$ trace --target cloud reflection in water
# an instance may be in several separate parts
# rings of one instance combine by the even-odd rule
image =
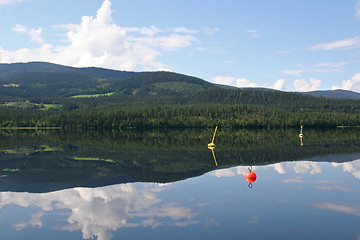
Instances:
[[[100,240],[107,240],[111,238],[111,232],[124,227],[139,227],[139,226],[155,228],[162,225],[168,225],[180,227],[199,223],[191,219],[197,215],[189,208],[181,206],[175,203],[161,203],[161,199],[156,194],[164,190],[169,186],[163,186],[156,184],[143,184],[130,183],[97,188],[76,188],[41,194],[26,193],[6,192],[0,193],[0,207],[7,205],[12,204],[24,207],[34,206],[40,208],[41,211],[33,215],[28,223],[21,222],[13,225],[17,230],[22,230],[29,226],[42,226],[41,218],[46,211],[59,210],[70,210],[66,225],[59,229],[64,230],[75,231],[81,230],[84,239],[96,237]]]
[[[335,203],[327,202],[323,202],[321,203],[311,203],[310,205],[318,209],[325,210],[329,210],[342,213],[358,216],[360,216],[360,205],[351,203]]]
[[[292,163],[294,172],[297,174],[304,174],[309,173],[313,175],[322,173],[322,170],[318,162],[306,161],[297,161],[299,162]],[[237,175],[244,175],[248,170],[248,166],[240,166],[226,169],[215,170],[212,174],[213,175],[220,178],[223,177],[233,177]],[[337,163],[333,162],[331,166],[338,167],[342,167],[345,172],[350,172],[356,178],[360,179],[360,160],[356,160],[351,162]],[[263,168],[267,169],[272,168],[279,174],[286,174],[286,169],[288,162],[282,162],[280,163],[271,164],[264,166],[253,166],[254,171],[258,169]]]
[[[355,178],[360,179],[360,160],[356,160],[356,161],[341,163],[333,163],[332,165],[335,167],[342,167],[345,172],[350,172]]]

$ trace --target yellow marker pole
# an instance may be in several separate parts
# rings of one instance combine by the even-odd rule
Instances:
[[[213,137],[212,142],[213,144],[217,130],[218,127],[216,126]]]
[[[214,141],[217,130],[217,126],[216,126],[212,140],[212,142],[208,144],[208,147],[215,147]]]
[[[301,126],[301,130],[299,136],[300,138],[303,137],[303,126]]]

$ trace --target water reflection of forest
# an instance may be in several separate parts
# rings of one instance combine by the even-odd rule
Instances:
[[[203,130],[192,129],[177,131],[161,131],[78,132],[44,131],[0,131],[0,138],[1,149],[0,166],[1,181],[2,190],[15,185],[28,184],[32,186],[49,185],[61,187],[77,185],[85,186],[103,184],[108,181],[119,182],[144,181],[149,182],[170,182],[200,175],[220,167],[258,165],[306,159],[328,155],[337,155],[342,156],[360,153],[360,128],[324,130],[304,129],[303,146],[300,146],[299,129],[257,130],[218,131],[216,138],[216,155],[218,166],[214,164],[212,153],[207,147],[207,143],[212,139],[213,129]],[[340,162],[349,160],[340,156],[336,161]]]

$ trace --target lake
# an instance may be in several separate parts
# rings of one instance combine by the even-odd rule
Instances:
[[[196,130],[142,131],[96,132],[62,132],[57,130],[39,131],[26,130],[18,131],[0,130],[0,228],[2,239],[97,239],[101,240],[120,239],[341,239],[360,239],[360,128],[348,128],[325,130],[304,129],[304,138],[299,138],[300,129],[259,130],[240,130],[232,131],[219,129],[215,139],[216,148],[210,150],[207,146],[213,135],[213,129]],[[247,172],[256,173],[256,179],[244,179]]]

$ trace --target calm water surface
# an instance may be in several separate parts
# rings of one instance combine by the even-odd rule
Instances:
[[[219,133],[215,151],[216,161],[207,146],[212,131],[172,133],[141,133],[126,135],[103,136],[111,141],[107,142],[99,135],[84,138],[70,137],[57,133],[2,133],[1,175],[0,182],[0,230],[2,239],[227,239],[360,239],[360,145],[357,130],[348,132],[341,130],[327,132],[309,131],[302,147],[296,130],[275,132],[263,131],[241,131],[230,136]],[[257,180],[250,185],[243,177],[251,169],[257,176]]]

